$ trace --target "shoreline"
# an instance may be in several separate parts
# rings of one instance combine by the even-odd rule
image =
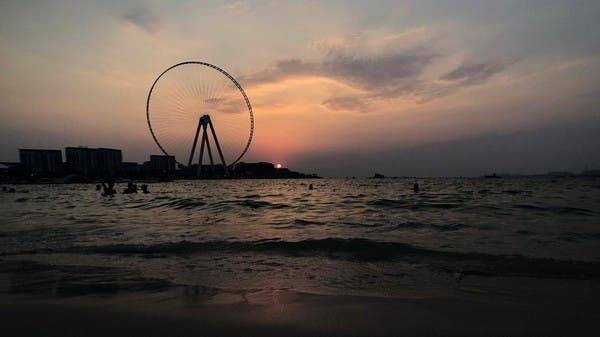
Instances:
[[[169,183],[183,181],[183,182],[190,181],[235,181],[258,180],[310,180],[333,179],[346,179],[344,178],[334,178],[312,177],[254,177],[252,178],[196,178],[198,179],[191,178],[187,178],[166,180],[142,179],[118,178],[113,181],[116,183],[125,183],[133,181],[137,183]],[[106,179],[94,179],[83,182],[80,181],[76,182],[67,182],[47,181],[25,182],[22,181],[18,182],[0,182],[0,185],[86,185],[97,184],[108,181]]]
[[[62,266],[23,263],[19,265],[5,263],[0,271],[0,324],[9,332],[6,336],[129,336],[133,335],[160,336],[212,335],[219,336],[454,336],[592,336],[600,316],[596,301],[600,288],[597,280],[564,280],[521,278],[467,277],[458,291],[438,291],[425,285],[423,290],[409,289],[401,296],[390,297],[353,295],[330,295],[300,292],[292,289],[252,290],[229,290],[208,288],[197,285],[182,285],[142,278],[114,277],[85,285],[85,279],[46,274],[46,280],[34,271],[51,271]]]
[[[447,298],[437,299],[392,299],[344,296],[320,296],[294,293],[289,291],[268,292],[261,295],[273,302],[265,304],[231,303],[201,303],[172,291],[130,295],[73,297],[56,299],[1,295],[0,322],[6,331],[11,331],[19,336],[107,336],[129,336],[133,335],[156,336],[216,335],[221,336],[312,336],[316,335],[341,336],[592,336],[599,316],[582,308],[574,311],[564,305],[550,306],[529,303],[495,302]]]
[[[494,183],[516,181],[531,179],[552,181],[577,180],[598,180],[600,177],[596,176],[579,176],[557,177],[538,175],[532,176],[507,176],[497,179],[492,179],[474,176],[474,177],[451,176],[447,177],[414,177],[394,176],[381,178],[365,177],[291,177],[279,177],[225,178],[187,178],[166,180],[118,178],[113,181],[116,183],[126,183],[132,181],[139,183],[159,184],[164,183],[204,181],[247,181],[258,180],[262,181],[267,180],[362,180],[387,181],[408,180],[412,181],[416,179],[426,180],[427,179],[472,180],[488,181]],[[99,184],[106,181],[106,179],[93,179],[93,180],[73,182],[43,181],[30,182],[20,181],[0,181],[0,185],[4,186],[43,185],[88,185]]]

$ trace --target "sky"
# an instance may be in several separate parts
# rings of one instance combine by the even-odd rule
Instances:
[[[600,168],[600,1],[508,0],[332,1],[66,1],[2,0],[0,8],[0,161],[18,161],[18,148],[63,148],[67,146],[113,147],[123,149],[124,160],[141,162],[159,151],[148,130],[145,113],[147,92],[158,74],[171,65],[186,60],[208,61],[226,70],[242,84],[254,108],[255,134],[244,161],[269,161],[308,173],[315,172],[325,176],[367,176],[377,172],[392,176],[476,176],[488,173],[529,173]]]

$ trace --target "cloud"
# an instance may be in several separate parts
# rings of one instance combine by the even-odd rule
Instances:
[[[594,89],[583,92],[575,96],[578,98],[587,99],[596,99],[600,98],[600,88],[596,89]]]
[[[157,32],[160,26],[161,20],[157,14],[147,7],[143,6],[135,6],[126,11],[122,16],[122,19],[126,22],[134,25],[142,29],[148,33],[153,34]]]
[[[491,77],[504,69],[506,65],[502,63],[493,61],[487,62],[474,62],[466,61],[456,68],[443,76],[442,79],[445,80],[459,82],[465,85],[471,85],[483,83]]]
[[[425,49],[418,49],[403,53],[389,54],[367,57],[359,57],[336,52],[330,53],[324,60],[317,62],[307,62],[297,59],[290,59],[278,61],[273,68],[262,71],[245,78],[245,82],[249,84],[259,84],[275,82],[294,77],[309,76],[320,76],[332,78],[345,82],[349,85],[366,89],[376,89],[381,87],[397,85],[408,79],[416,79],[437,55]]]
[[[246,11],[248,8],[248,6],[246,2],[244,1],[235,1],[225,4],[224,8],[227,10],[240,13]]]
[[[322,104],[331,110],[340,111],[354,111],[361,112],[365,111],[368,105],[364,100],[357,96],[339,96],[335,97],[332,97],[322,102]]]
[[[355,36],[319,43],[324,54],[321,58],[308,60],[297,59],[283,59],[276,62],[273,66],[242,78],[243,82],[249,86],[275,83],[290,79],[306,77],[321,77],[334,80],[355,89],[353,93],[337,93],[321,103],[330,110],[356,111],[364,111],[369,108],[370,102],[401,98],[408,98],[418,103],[423,103],[451,95],[465,87],[483,83],[506,68],[509,63],[490,60],[484,60],[476,62],[466,59],[456,68],[446,73],[440,73],[440,69],[448,68],[434,66],[447,64],[447,60],[463,53],[444,49],[436,43],[437,39],[426,29],[418,29],[403,34],[387,35],[360,34]]]

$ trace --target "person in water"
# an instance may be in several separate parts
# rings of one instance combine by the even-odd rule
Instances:
[[[96,191],[100,191],[102,188],[103,187],[99,184],[97,184],[96,187]]]
[[[126,194],[137,193],[137,185],[130,181],[128,184],[127,188],[123,191],[123,194]]]
[[[314,189],[313,184],[309,184],[309,190],[313,190]]]
[[[419,192],[419,185],[416,181],[413,185],[413,191],[415,192]]]
[[[142,184],[141,187],[142,192],[145,194],[150,193],[148,189],[148,185],[146,184]]]
[[[116,190],[114,188],[114,182],[110,181],[108,183],[104,183],[103,181],[102,185],[103,191],[102,196],[113,196],[115,193],[116,195]]]

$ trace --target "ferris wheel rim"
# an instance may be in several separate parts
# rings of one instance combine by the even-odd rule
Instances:
[[[154,141],[165,155],[170,155],[163,147],[156,135],[152,127],[152,124],[150,120],[150,103],[152,94],[155,87],[161,77],[171,70],[177,67],[189,64],[195,64],[209,67],[219,72],[227,77],[236,87],[244,99],[250,118],[250,133],[246,145],[238,157],[231,163],[226,165],[230,167],[238,163],[247,152],[253,139],[254,127],[254,121],[253,110],[250,101],[243,88],[234,77],[221,68],[208,62],[198,61],[184,61],[169,67],[162,72],[160,74],[154,81],[148,93],[146,103],[146,114],[148,127]],[[176,159],[175,160],[179,165],[188,166],[182,164]]]

